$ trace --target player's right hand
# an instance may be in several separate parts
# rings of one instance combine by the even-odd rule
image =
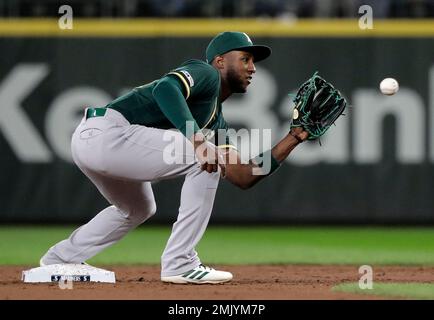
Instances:
[[[195,152],[196,158],[197,158],[202,170],[206,171],[209,173],[213,172],[217,172],[220,166],[222,178],[223,176],[224,178],[226,169],[225,164],[225,159],[222,151],[218,148],[212,143],[206,140],[203,134],[198,132],[192,136],[191,140],[193,144]]]

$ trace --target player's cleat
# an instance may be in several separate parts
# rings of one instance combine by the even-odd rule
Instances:
[[[233,277],[231,273],[223,271],[219,271],[201,264],[197,267],[180,275],[173,276],[161,277],[161,281],[170,283],[181,284],[215,284],[224,283],[230,281]]]
[[[40,267],[42,267],[55,264],[68,264],[64,262],[50,263],[46,263],[43,259],[43,257],[42,257],[39,262]],[[85,262],[81,262],[80,264],[90,266],[90,265]]]
[[[41,267],[46,266],[46,265],[43,260],[43,259],[42,257],[39,261],[39,264]]]

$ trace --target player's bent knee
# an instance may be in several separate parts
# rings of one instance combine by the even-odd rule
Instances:
[[[155,215],[157,207],[155,201],[149,201],[142,207],[137,209],[129,214],[129,218],[130,220],[134,220],[135,224],[140,224],[144,222],[148,219]]]
[[[138,225],[142,223],[151,217],[156,213],[157,206],[155,200],[147,200],[146,202],[138,204],[133,207],[129,206],[127,207],[117,208],[121,214],[133,224]]]
[[[154,215],[155,215],[157,209],[156,202],[154,201],[150,202],[148,203],[150,204],[148,204],[146,212],[147,212],[146,216],[146,220],[147,219],[153,216]]]

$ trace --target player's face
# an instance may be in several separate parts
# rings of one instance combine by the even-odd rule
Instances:
[[[230,88],[233,93],[245,93],[248,85],[251,83],[253,73],[257,72],[254,65],[254,59],[252,54],[248,52],[242,51],[231,51],[225,55],[226,64],[227,68],[226,76],[226,80]]]

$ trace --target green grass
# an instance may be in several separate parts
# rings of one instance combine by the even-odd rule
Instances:
[[[333,264],[434,265],[434,228],[374,228],[352,227],[209,227],[197,249],[204,263],[233,264]],[[33,226],[26,227],[0,226],[0,265],[35,265],[43,253],[53,244],[67,237],[74,229],[73,227]],[[170,227],[145,225],[129,233],[123,240],[91,259],[89,263],[106,264],[159,264],[161,255],[171,231]]]
[[[397,298],[414,299],[420,300],[425,299],[434,300],[434,284],[428,283],[375,283],[374,281],[372,289],[365,289],[363,290],[359,288],[358,284],[352,283],[341,284],[333,288],[333,291],[337,291],[351,293],[364,294],[385,296]]]

